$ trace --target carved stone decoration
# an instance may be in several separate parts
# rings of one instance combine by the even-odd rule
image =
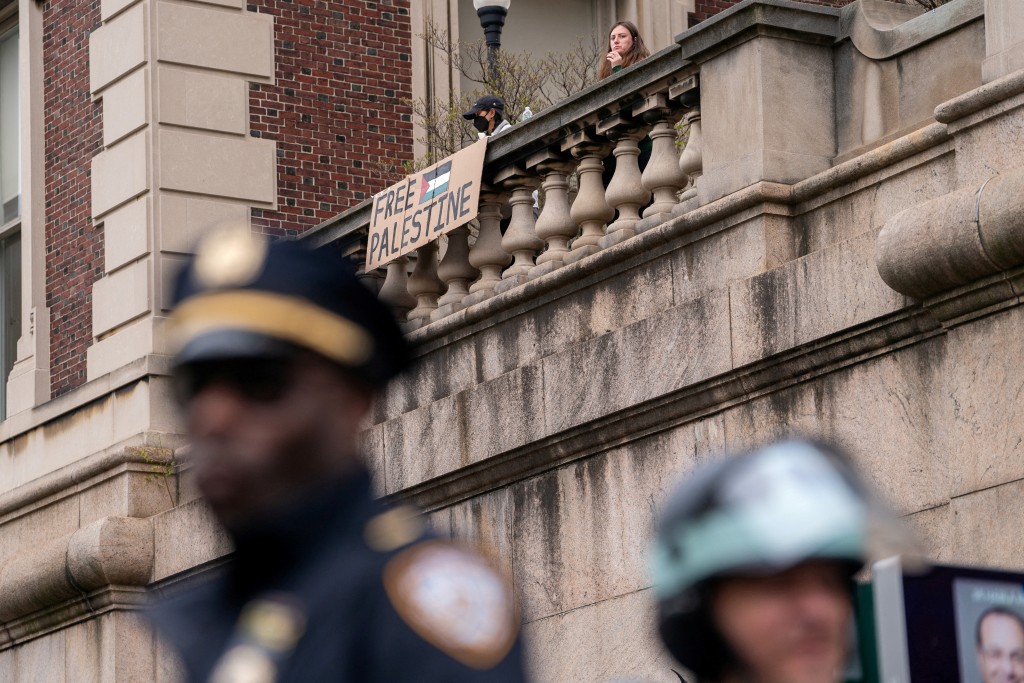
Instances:
[[[679,159],[679,168],[681,172],[689,176],[691,183],[695,183],[702,173],[702,148],[701,125],[701,114],[700,109],[696,109],[686,114],[685,119],[690,125],[689,137],[685,148]]]
[[[561,267],[569,253],[569,241],[578,234],[579,228],[571,215],[568,197],[568,176],[574,164],[546,153],[546,158],[535,166],[542,178],[542,190],[544,194],[544,205],[536,224],[536,234],[547,243],[547,249],[537,257],[537,266],[530,272],[530,277],[534,278]]]
[[[580,226],[581,234],[573,241],[571,253],[565,258],[565,262],[575,262],[600,250],[599,242],[604,237],[606,224],[614,217],[615,211],[606,200],[602,177],[604,170],[603,159],[610,153],[611,145],[586,136],[580,136],[579,141],[571,140],[571,154],[580,161],[577,171],[579,178],[579,190],[570,210],[570,217]]]
[[[438,306],[438,298],[443,289],[443,284],[438,275],[438,245],[436,241],[431,241],[416,250],[417,254],[417,259],[408,283],[409,293],[416,298],[417,305],[406,315],[409,321],[429,319],[430,315]]]
[[[445,293],[437,300],[437,309],[430,314],[431,320],[437,320],[463,308],[463,301],[469,294],[468,286],[470,281],[477,277],[479,271],[469,261],[469,226],[462,226],[448,233],[447,248],[438,268],[438,275],[446,288]]]
[[[500,283],[503,269],[512,261],[512,256],[502,248],[502,236],[500,231],[501,211],[501,195],[496,189],[485,186],[481,193],[478,217],[480,227],[477,239],[469,254],[469,263],[480,271],[480,278],[469,287],[469,295],[462,304],[468,306],[493,296],[496,286]]]
[[[417,304],[416,298],[411,295],[409,291],[408,259],[405,255],[387,264],[386,277],[379,294],[379,298],[390,306],[395,312],[398,319],[404,321],[408,312]]]
[[[608,132],[610,138],[617,140],[613,151],[616,161],[616,167],[614,175],[606,190],[606,199],[618,212],[618,218],[607,227],[607,233],[600,243],[603,249],[636,235],[635,226],[641,219],[640,211],[651,198],[651,194],[643,185],[638,160],[640,153],[639,142],[644,136],[644,130],[636,128],[617,127]]]
[[[537,178],[516,167],[512,167],[497,175],[503,188],[511,192],[510,202],[512,209],[511,221],[502,241],[502,247],[513,256],[514,260],[511,266],[504,272],[502,284],[495,289],[500,292],[522,284],[535,264],[534,259],[545,243],[536,235],[533,192],[538,184]]]
[[[651,113],[655,121],[653,129],[650,134],[653,142],[652,156],[642,175],[643,186],[654,195],[654,203],[642,213],[645,218],[670,212],[677,202],[677,194],[688,182],[687,174],[680,169],[679,156],[676,146],[677,134],[675,124],[678,115],[673,116],[668,108]]]

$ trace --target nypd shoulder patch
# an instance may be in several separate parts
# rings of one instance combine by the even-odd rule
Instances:
[[[509,653],[517,637],[518,617],[511,591],[506,581],[481,557],[448,541],[432,540],[412,546],[393,557],[385,567],[383,578],[387,595],[401,618],[420,636],[439,649],[467,666],[482,670],[493,668]]]

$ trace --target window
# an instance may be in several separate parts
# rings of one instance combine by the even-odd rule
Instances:
[[[10,16],[14,3],[0,6],[0,420],[7,416],[6,383],[17,356],[16,345],[21,333],[21,176],[21,132],[19,122],[20,94],[19,83],[19,34],[16,14]]]
[[[20,215],[21,180],[20,171],[19,80],[18,45],[18,31],[16,23],[5,30],[0,22],[0,224],[5,225],[17,219]]]

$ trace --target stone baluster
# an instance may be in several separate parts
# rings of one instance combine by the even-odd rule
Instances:
[[[438,276],[438,245],[436,241],[431,241],[416,250],[417,256],[412,273],[409,278],[408,289],[409,293],[416,298],[417,304],[412,310],[408,312],[407,319],[411,322],[418,321],[422,325],[429,320],[431,313],[438,307],[438,298],[443,289],[443,284]]]
[[[679,112],[669,106],[667,94],[657,94],[647,98],[642,105],[634,109],[634,114],[642,115],[645,121],[654,125],[650,134],[652,141],[652,154],[649,162],[642,174],[642,182],[645,188],[653,194],[654,202],[642,213],[645,219],[644,223],[650,227],[670,217],[670,213],[677,203],[677,194],[687,185],[688,177],[679,167],[679,153],[676,147],[677,132],[675,126],[679,118]]]
[[[437,302],[438,306],[430,315],[431,320],[438,320],[464,308],[463,300],[469,295],[468,287],[470,281],[477,277],[478,271],[469,261],[469,226],[463,226],[447,233],[447,248],[438,268],[438,275],[446,287],[446,291]]]
[[[691,183],[695,183],[702,173],[702,154],[701,121],[700,109],[698,108],[688,113],[685,118],[690,127],[689,136],[686,147],[680,157],[679,164],[680,170],[690,178]]]
[[[509,166],[495,175],[495,182],[511,193],[510,203],[512,208],[511,221],[502,240],[502,248],[513,255],[513,263],[503,274],[502,282],[496,286],[495,291],[501,293],[526,282],[529,273],[535,265],[534,258],[544,245],[543,241],[536,235],[535,224],[533,191],[538,187],[538,179],[517,166]]]
[[[568,243],[580,230],[571,215],[568,197],[568,177],[575,164],[570,160],[549,150],[543,150],[530,157],[527,161],[527,167],[531,170],[536,170],[542,179],[541,186],[544,198],[544,204],[536,223],[536,235],[547,243],[547,249],[536,258],[536,266],[529,273],[530,280],[539,277],[562,266],[569,252]]]
[[[641,220],[639,212],[651,198],[650,192],[643,186],[638,161],[640,153],[639,142],[646,135],[646,129],[638,126],[629,117],[619,114],[599,122],[597,132],[615,141],[614,155],[616,162],[614,175],[606,190],[606,199],[618,212],[618,218],[607,227],[606,234],[599,244],[602,248],[606,248],[636,235],[635,225]]]
[[[571,218],[580,226],[581,234],[573,241],[571,253],[564,259],[566,263],[575,262],[600,250],[599,242],[604,237],[606,224],[614,217],[615,211],[607,202],[602,178],[604,170],[603,160],[610,153],[611,145],[584,132],[571,134],[562,147],[562,151],[570,151],[573,157],[580,161],[577,171],[579,178],[579,189],[570,211]]]
[[[402,256],[387,264],[387,273],[378,298],[388,304],[395,312],[399,320],[405,320],[408,312],[416,305],[417,301],[409,292],[408,257]]]
[[[699,207],[696,184],[702,173],[702,160],[701,117],[699,108],[695,108],[686,114],[684,119],[689,125],[689,137],[679,160],[680,171],[689,177],[689,188],[680,196],[678,205],[672,210],[673,215],[682,215]]]
[[[479,227],[478,237],[469,254],[469,263],[479,270],[481,274],[478,280],[469,287],[470,295],[463,300],[463,306],[469,306],[493,296],[496,287],[501,281],[502,270],[512,261],[511,255],[503,249],[500,229],[502,200],[500,192],[495,188],[484,185],[481,192],[478,217]]]

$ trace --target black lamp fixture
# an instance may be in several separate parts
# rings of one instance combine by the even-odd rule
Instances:
[[[511,0],[474,0],[473,3],[484,31],[485,41],[488,47],[489,66],[492,80],[497,77],[497,53],[500,48],[500,38]]]

